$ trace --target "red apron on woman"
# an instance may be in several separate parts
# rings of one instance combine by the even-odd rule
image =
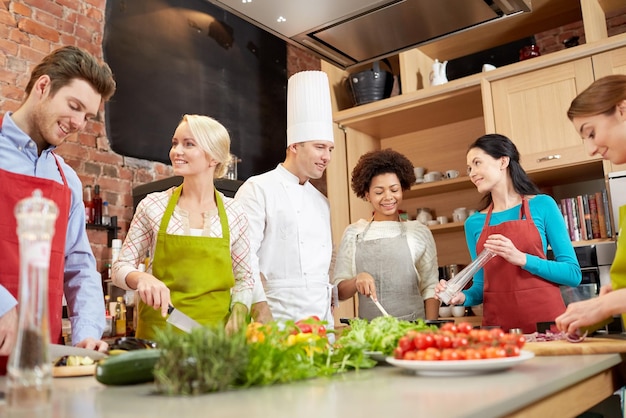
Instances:
[[[535,332],[537,322],[543,322],[552,321],[566,309],[558,285],[534,275],[518,266],[513,265],[501,257],[495,257],[483,268],[484,274],[484,307],[483,326],[500,326],[505,332],[513,328],[521,328],[525,334]],[[519,251],[546,259],[539,231],[532,219],[527,198],[523,197],[521,207],[520,219],[506,222],[493,226],[489,226],[494,204],[489,207],[484,226],[476,246],[477,254],[482,251],[486,240],[490,235],[500,234],[510,239]]]
[[[51,247],[48,289],[49,318],[51,342],[60,344],[62,333],[62,306],[65,252],[65,244],[71,197],[70,189],[59,161],[53,154],[64,184],[48,179],[19,174],[0,169],[0,235],[0,254],[2,254],[2,263],[0,263],[0,285],[4,286],[17,300],[18,296],[20,260],[19,255],[19,242],[17,234],[17,223],[14,213],[14,208],[19,201],[30,196],[35,189],[40,189],[45,197],[55,202],[58,207],[59,213],[55,225],[55,231]],[[7,356],[0,356],[0,375],[6,374],[6,368]],[[2,125],[2,120],[0,116],[0,129]]]

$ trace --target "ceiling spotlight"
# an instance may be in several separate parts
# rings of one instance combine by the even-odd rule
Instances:
[[[247,4],[245,3],[250,3],[253,1],[251,0],[242,0],[242,3]]]
[[[277,22],[282,23],[282,22],[286,22],[286,20],[283,16],[279,16],[281,17],[278,17]]]

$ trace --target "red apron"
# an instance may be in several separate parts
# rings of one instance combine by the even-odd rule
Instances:
[[[501,257],[494,257],[484,268],[484,307],[483,326],[500,326],[505,332],[513,328],[521,328],[525,334],[535,332],[537,322],[552,321],[566,309],[562,298],[559,286],[534,275],[518,266],[513,265]],[[524,196],[522,200],[520,220],[509,221],[493,226],[489,226],[493,205],[489,207],[484,226],[476,246],[477,254],[483,250],[484,244],[489,235],[496,234],[504,235],[512,241],[516,248],[525,253],[538,256],[545,259],[541,238],[532,218],[528,205],[528,201]]]
[[[51,248],[48,289],[49,297],[49,315],[51,342],[56,343],[61,343],[62,329],[62,307],[65,248],[71,193],[58,158],[53,154],[64,184],[53,180],[14,173],[0,169],[0,235],[0,253],[3,261],[0,265],[0,284],[6,288],[14,297],[18,298],[19,280],[19,242],[17,234],[17,223],[14,214],[14,208],[21,199],[31,196],[34,189],[40,189],[44,197],[52,200],[58,205],[59,215],[55,224],[55,231]],[[0,356],[0,375],[5,375],[8,356]],[[0,117],[0,130],[2,125],[2,117]]]

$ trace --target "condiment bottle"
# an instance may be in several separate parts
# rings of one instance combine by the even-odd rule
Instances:
[[[58,207],[53,201],[43,197],[42,192],[38,189],[33,192],[32,196],[19,201],[15,208],[15,214],[17,221],[17,233],[19,240],[20,270],[18,331],[15,345],[8,359],[7,402],[10,409],[26,411],[32,416],[38,415],[33,410],[49,407],[51,399],[52,373],[52,364],[49,358],[48,347],[50,340],[48,310],[48,277],[51,247],[55,224],[58,214]]]
[[[93,223],[96,225],[102,225],[102,215],[103,201],[100,195],[100,186],[96,184],[94,187],[93,204]]]
[[[102,225],[106,226],[110,226],[111,221],[109,211],[109,205],[107,201],[102,202]]]
[[[110,301],[110,295],[106,295],[104,296],[105,304],[105,315],[108,316],[110,315],[109,309]]]
[[[126,307],[124,303],[124,299],[122,295],[117,297],[117,302],[115,310],[115,326],[116,332],[114,333],[118,336],[126,336]]]
[[[85,208],[85,221],[88,225],[93,223],[93,203],[92,186],[88,185],[84,187],[83,196],[83,200]]]

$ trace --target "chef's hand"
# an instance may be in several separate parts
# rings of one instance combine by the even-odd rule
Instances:
[[[555,319],[556,325],[559,330],[568,334],[574,335],[581,327],[589,326],[600,322],[606,319],[611,315],[605,308],[603,298],[598,297],[574,303],[570,303],[567,307],[566,311]]]
[[[464,293],[463,292],[459,292],[454,296],[453,296],[449,303],[449,305],[463,305],[465,301],[466,298]],[[435,297],[440,300],[441,300],[439,297],[439,293],[443,292],[446,289],[447,285],[447,281],[445,280],[440,280],[438,284],[436,285],[435,290]]]
[[[13,307],[0,318],[0,355],[5,356],[9,356],[16,341],[18,318],[17,308]]]
[[[151,306],[156,310],[160,309],[162,317],[166,317],[169,305],[171,304],[170,291],[168,287],[161,281],[149,273],[141,272],[136,281],[136,289],[143,302],[147,305]],[[129,273],[133,275],[138,273]]]
[[[93,338],[86,338],[74,346],[78,347],[101,352],[108,352],[109,344],[104,341],[100,340],[96,340]]]
[[[241,303],[236,302],[233,306],[229,318],[225,327],[226,332],[229,336],[238,331],[241,327],[245,326],[245,324],[248,312],[248,308]]]
[[[371,297],[372,300],[377,300],[376,288],[374,279],[369,273],[363,272],[356,275],[355,280],[355,286],[358,292],[368,297]]]
[[[510,239],[500,234],[493,234],[488,236],[488,237],[484,244],[485,248],[490,250],[499,256],[507,260],[511,264],[522,267],[526,264],[526,254],[517,249]]]

